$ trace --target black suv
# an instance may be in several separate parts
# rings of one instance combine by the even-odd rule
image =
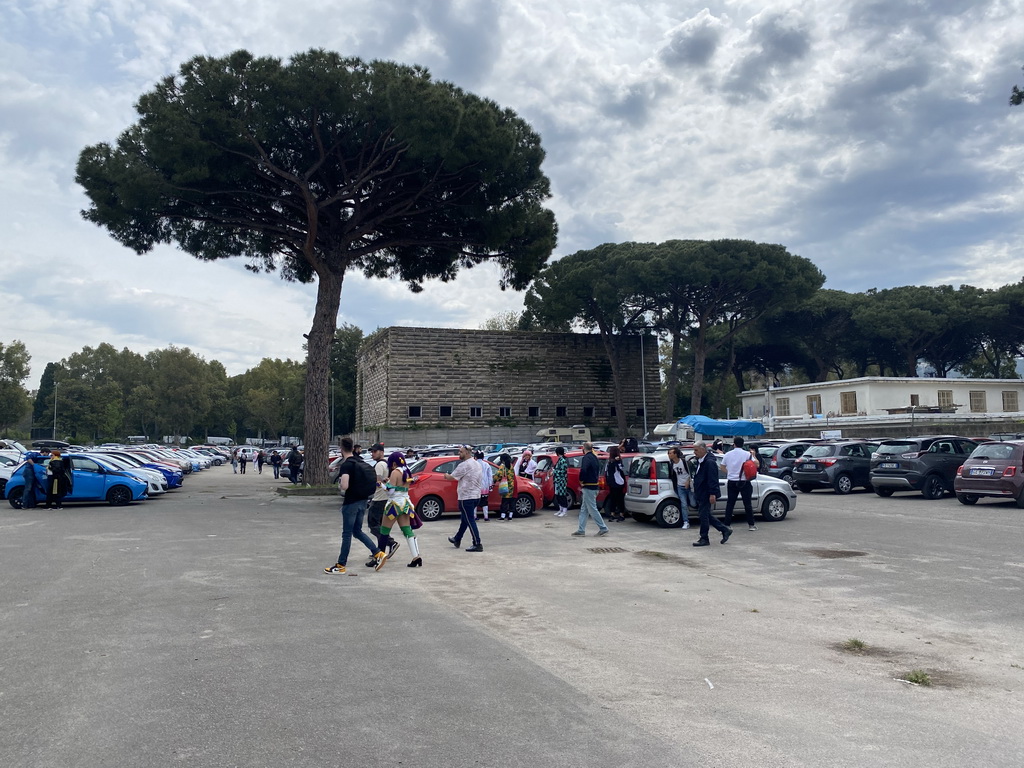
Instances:
[[[871,490],[869,476],[871,457],[878,444],[864,441],[838,441],[808,446],[800,458],[795,459],[793,471],[793,485],[802,492],[811,492],[814,488],[831,487],[839,494],[846,494],[859,485]]]
[[[793,471],[796,459],[800,458],[809,446],[817,445],[819,441],[793,441],[778,445],[776,449],[768,458],[767,467],[762,471],[766,474],[784,480],[792,485],[794,484]]]
[[[968,438],[957,436],[941,435],[886,440],[881,442],[871,461],[870,482],[879,496],[887,497],[898,491],[919,491],[928,499],[941,499],[946,492],[952,493],[957,470],[979,444]]]

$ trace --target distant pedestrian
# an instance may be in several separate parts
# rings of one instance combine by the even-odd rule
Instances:
[[[411,475],[401,451],[395,451],[387,459],[388,479],[386,487],[388,492],[388,500],[385,506],[383,520],[377,538],[378,547],[382,550],[383,558],[379,553],[376,569],[380,570],[390,556],[399,547],[390,548],[390,530],[396,522],[399,526],[414,557],[406,567],[417,567],[423,565],[417,540],[412,527],[413,518],[415,511],[408,494]]]
[[[383,561],[385,555],[362,529],[362,523],[368,500],[372,495],[376,487],[376,483],[364,483],[361,465],[365,464],[352,453],[353,444],[350,438],[342,438],[341,449],[343,460],[339,470],[339,486],[344,498],[341,510],[343,528],[340,552],[336,564],[325,568],[325,573],[336,574],[346,574],[347,561],[353,536],[363,543],[378,560]]]
[[[262,469],[265,462],[265,454],[263,450],[259,450],[256,455],[255,459],[256,467],[257,465],[258,474],[262,474]]]
[[[246,474],[246,470],[248,459],[248,455],[246,449],[239,450],[239,470],[241,474]]]
[[[606,497],[604,509],[608,516],[609,521],[621,522],[625,520],[625,472],[621,458],[621,453],[619,448],[615,446],[610,446],[607,451],[608,455],[605,471],[606,486],[608,493]]]
[[[744,448],[744,438],[736,435],[733,442],[734,448],[724,455],[724,462],[727,472],[727,500],[724,519],[725,526],[731,526],[734,508],[738,495],[742,498],[749,531],[757,531],[751,500],[752,494],[752,482],[745,477],[744,470],[744,463],[753,460],[751,452]]]
[[[289,478],[292,484],[298,484],[301,466],[303,462],[303,456],[298,450],[297,446],[293,445],[287,456],[287,461],[289,468]]]
[[[475,518],[475,509],[479,499],[481,483],[481,469],[472,456],[472,448],[466,444],[459,447],[459,458],[462,460],[451,473],[445,473],[446,478],[458,481],[457,494],[461,516],[460,526],[454,537],[449,537],[449,542],[459,548],[463,537],[468,528],[472,536],[473,544],[465,550],[471,552],[482,552],[483,548]]]
[[[554,501],[558,507],[558,511],[554,513],[555,516],[562,517],[566,516],[569,503],[568,490],[568,461],[565,457],[565,448],[562,446],[556,446],[555,451],[557,457],[552,472],[554,491]]]
[[[683,522],[682,529],[690,529],[689,512],[689,507],[696,507],[691,488],[691,480],[687,466],[681,451],[676,447],[672,447],[668,449],[669,465],[669,476],[672,482],[674,490],[679,499],[679,504]]]
[[[367,530],[374,535],[378,535],[383,521],[385,508],[389,499],[387,486],[388,476],[388,465],[384,458],[384,446],[378,443],[371,446],[371,465],[373,466],[378,485],[368,504],[367,521]],[[389,535],[383,545],[389,559],[400,546],[398,541]],[[374,567],[378,564],[376,557],[371,557],[366,563],[366,567]],[[381,542],[377,541],[379,547]]]
[[[273,471],[275,480],[280,478],[280,471],[283,461],[280,454],[277,450],[271,451],[270,461]]]
[[[577,536],[586,536],[585,532],[588,516],[593,518],[598,526],[598,536],[608,535],[609,530],[597,507],[597,496],[599,488],[599,478],[600,472],[599,461],[594,453],[592,443],[588,441],[583,444],[583,456],[581,461],[579,478],[582,494],[582,500],[578,523],[578,530],[570,535]]]
[[[490,463],[486,461],[482,452],[476,452],[475,459],[481,469],[481,482],[480,495],[476,511],[481,513],[484,521],[489,521],[489,495],[492,489],[493,481],[493,472]]]
[[[70,492],[72,485],[72,478],[70,468],[69,459],[62,458],[60,451],[52,451],[47,470],[46,501],[46,509],[52,508],[61,509],[64,497]]]
[[[500,520],[511,520],[513,516],[516,496],[517,482],[511,459],[508,453],[501,453],[498,458],[498,468],[493,477],[498,486],[499,495],[501,499],[500,514]]]
[[[236,447],[231,453],[231,464],[233,471],[233,473],[238,474],[238,450]]]
[[[694,454],[697,460],[697,467],[692,477],[691,486],[697,503],[700,520],[700,538],[692,545],[696,547],[709,545],[709,525],[722,533],[721,543],[725,544],[732,533],[732,529],[718,521],[713,514],[713,508],[720,495],[719,472],[718,465],[714,455],[709,452],[705,443],[697,442],[694,446]]]

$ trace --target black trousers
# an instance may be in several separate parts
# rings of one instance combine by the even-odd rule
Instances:
[[[731,526],[732,522],[734,507],[738,496],[742,498],[747,522],[752,527],[755,523],[751,500],[752,490],[752,486],[750,481],[745,479],[736,481],[732,480],[727,480],[727,500],[724,521],[726,526]]]

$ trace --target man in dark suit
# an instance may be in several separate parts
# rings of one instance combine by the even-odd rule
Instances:
[[[707,447],[702,441],[694,444],[694,453],[697,463],[691,486],[698,506],[700,525],[700,538],[692,545],[696,547],[709,545],[708,533],[710,525],[722,533],[721,543],[725,544],[732,533],[732,529],[717,520],[712,514],[712,508],[720,495],[719,470],[714,456],[709,454]]]

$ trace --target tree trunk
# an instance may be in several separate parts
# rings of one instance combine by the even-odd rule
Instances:
[[[319,273],[316,306],[312,325],[307,341],[307,363],[305,393],[304,444],[304,478],[308,485],[324,485],[328,483],[329,413],[328,393],[329,389],[331,346],[336,329],[344,274],[335,274],[326,269]]]
[[[613,384],[614,398],[616,405],[617,424],[619,431],[619,441],[627,435],[627,427],[626,414],[623,405],[623,387],[622,389],[620,359],[614,344],[614,335],[604,323],[599,321],[598,327],[610,364]]]
[[[702,322],[694,345],[694,360],[693,379],[691,391],[691,414],[700,415],[707,352],[706,345],[706,331]]]
[[[667,422],[675,418],[676,401],[679,382],[680,355],[681,343],[681,333],[678,327],[672,330],[672,346],[669,369],[666,378],[665,397],[663,411],[663,417]]]

